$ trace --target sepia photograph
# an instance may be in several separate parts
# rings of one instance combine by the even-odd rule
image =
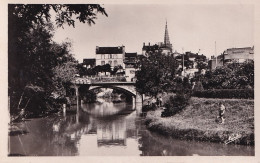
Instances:
[[[255,118],[255,44],[255,3],[175,3],[88,3],[70,3],[66,1],[62,3],[6,3],[7,37],[7,76],[8,106],[3,107],[8,113],[7,132],[7,159],[15,159],[39,156],[89,156],[135,156],[136,160],[153,156],[168,158],[166,162],[174,162],[173,156],[189,156],[196,158],[200,156],[245,156],[256,157]]]

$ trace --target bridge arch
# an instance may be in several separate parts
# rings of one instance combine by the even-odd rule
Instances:
[[[91,86],[90,85],[89,90],[92,90],[102,88],[109,88],[122,91],[123,92],[124,92],[129,95],[136,97],[137,93],[136,95],[135,87],[133,86],[116,85],[111,85],[109,86]]]

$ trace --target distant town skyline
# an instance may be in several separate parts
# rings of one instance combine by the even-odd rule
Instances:
[[[228,48],[239,47],[246,47],[254,45],[254,5],[240,5],[236,4],[222,5],[172,5],[174,4],[167,5],[163,4],[159,5],[137,4],[126,5],[120,4],[121,5],[104,4],[108,17],[98,14],[95,24],[91,26],[77,22],[75,28],[67,26],[57,29],[53,40],[60,42],[68,38],[73,42],[73,52],[78,60],[82,62],[83,58],[94,58],[96,46],[125,46],[126,52],[136,52],[141,55],[143,43],[149,43],[154,44],[158,42],[163,42],[165,29],[166,19],[167,21],[170,41],[173,46],[173,50],[181,53],[187,51],[206,55],[208,57],[215,55],[215,40],[216,42],[216,53],[219,54]]]

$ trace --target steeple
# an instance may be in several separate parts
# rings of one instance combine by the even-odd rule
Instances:
[[[167,25],[167,19],[166,22],[165,30],[164,41],[164,46],[169,48],[172,49],[172,45],[171,45],[168,32]]]

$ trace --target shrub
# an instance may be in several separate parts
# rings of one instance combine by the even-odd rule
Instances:
[[[254,99],[254,90],[252,89],[215,89],[211,90],[197,91],[193,92],[192,96],[204,98],[230,98],[247,99]]]
[[[203,91],[204,89],[202,84],[199,80],[195,85],[193,91]]]
[[[165,109],[161,114],[162,117],[167,117],[172,116],[178,113],[184,109],[189,103],[190,96],[189,94],[185,94],[181,93],[182,94],[178,94],[173,97],[173,96],[170,97],[168,101],[166,101],[164,105]]]
[[[146,112],[154,110],[157,108],[155,104],[150,104],[152,105],[146,105],[142,107],[142,112]]]

